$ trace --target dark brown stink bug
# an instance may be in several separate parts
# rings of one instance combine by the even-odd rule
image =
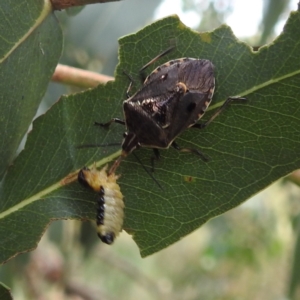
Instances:
[[[209,124],[225,107],[231,100],[246,98],[232,97],[227,99],[219,110],[204,124],[196,123],[203,115],[211,102],[213,95],[215,86],[214,67],[211,61],[204,59],[182,58],[169,61],[155,69],[149,76],[144,79],[143,72],[148,66],[159,58],[172,50],[172,47],[163,52],[143,67],[140,71],[140,75],[144,85],[130,98],[129,93],[133,80],[128,76],[131,80],[127,93],[128,99],[123,102],[123,109],[125,121],[115,118],[106,123],[95,123],[102,126],[108,126],[113,122],[125,125],[127,130],[124,135],[124,139],[122,145],[122,154],[115,162],[108,173],[114,173],[121,160],[137,148],[142,147],[153,148],[155,156],[159,158],[159,153],[158,149],[165,149],[172,146],[177,150],[196,153],[206,160],[206,158],[199,150],[179,147],[174,140],[185,130],[190,127],[203,128]]]
[[[91,169],[85,167],[78,172],[78,180],[83,186],[91,188],[97,193],[96,202],[96,206],[97,212],[96,216],[97,232],[100,239],[107,244],[112,244],[119,233],[122,229],[124,216],[124,207],[123,196],[120,190],[120,188],[116,181],[119,177],[113,173],[107,176],[107,165],[99,171],[95,166]]]

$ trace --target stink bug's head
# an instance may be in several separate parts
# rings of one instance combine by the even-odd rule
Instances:
[[[126,131],[123,135],[124,138],[122,144],[122,152],[120,156],[114,163],[111,167],[108,173],[111,174],[115,173],[116,170],[120,164],[123,158],[124,158],[134,151],[136,149],[140,147],[139,139],[138,138],[136,134],[132,132],[127,133]]]

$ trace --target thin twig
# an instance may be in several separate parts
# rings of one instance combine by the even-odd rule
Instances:
[[[299,186],[300,186],[300,170],[297,170],[287,176],[287,180],[288,179]]]

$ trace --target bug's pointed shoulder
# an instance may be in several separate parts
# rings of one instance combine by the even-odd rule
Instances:
[[[170,79],[172,75],[176,75],[176,72],[172,72],[173,68],[175,70],[179,68],[182,63],[190,59],[191,58],[180,58],[178,59],[174,59],[167,62],[159,66],[150,73],[146,78],[144,82],[144,85],[148,85],[154,82],[158,83],[160,81],[165,82],[168,78],[168,82],[170,85]]]

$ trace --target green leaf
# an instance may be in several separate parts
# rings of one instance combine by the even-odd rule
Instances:
[[[0,45],[0,88],[1,92],[0,97],[1,108],[0,113],[0,180],[13,159],[21,140],[28,129],[36,112],[61,53],[62,45],[62,35],[56,19],[51,10],[51,5],[49,1],[38,1],[34,0],[22,1],[7,0],[0,3],[0,26],[1,30]]]
[[[12,300],[11,294],[10,293],[10,289],[2,283],[0,281],[0,299],[3,300]]]
[[[126,202],[124,229],[131,234],[138,245],[143,256],[149,255],[175,242],[212,218],[240,204],[281,177],[300,167],[299,151],[300,129],[299,115],[300,43],[300,12],[293,12],[290,17],[283,33],[275,42],[255,53],[246,45],[237,41],[229,27],[223,26],[212,32],[200,34],[187,28],[175,17],[170,17],[154,23],[135,34],[120,39],[120,63],[117,68],[115,81],[88,91],[63,98],[46,114],[35,121],[24,151],[20,154],[7,174],[1,190],[0,235],[1,243],[0,260],[4,261],[17,253],[34,248],[50,220],[62,218],[95,219],[94,203],[96,196],[75,182],[68,184],[77,170],[96,161],[99,167],[115,159],[120,153],[120,147],[108,147],[79,149],[75,147],[82,144],[103,144],[121,142],[124,129],[121,125],[114,124],[107,130],[93,126],[93,121],[106,121],[114,117],[122,118],[122,102],[125,98],[128,81],[122,70],[132,75],[136,81],[134,88],[138,89],[138,72],[140,68],[165,49],[176,39],[176,50],[154,64],[153,68],[171,59],[185,56],[210,59],[216,67],[216,90],[212,105],[203,119],[207,120],[229,96],[239,95],[248,97],[246,103],[233,103],[204,130],[187,129],[176,141],[182,146],[198,148],[211,159],[206,163],[193,154],[180,153],[173,149],[161,150],[161,160],[156,163],[154,176],[164,188],[162,192],[131,154],[122,162],[117,173],[122,175],[119,181]],[[151,149],[141,149],[135,152],[146,166],[150,167]]]
[[[299,213],[295,221],[295,234],[294,236],[296,237],[294,254],[293,256],[293,260],[291,274],[289,281],[289,288],[288,295],[289,299],[295,300],[299,298],[300,292],[299,293],[300,281],[300,218]]]

